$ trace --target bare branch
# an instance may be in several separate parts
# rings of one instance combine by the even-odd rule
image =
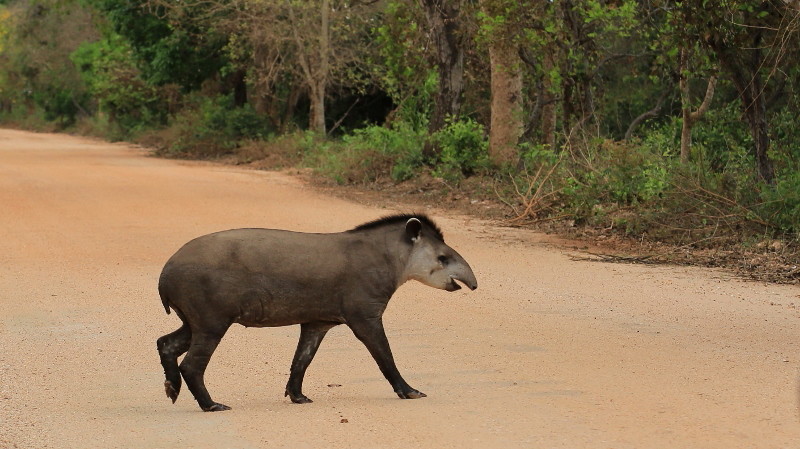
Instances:
[[[715,92],[715,88],[717,81],[717,76],[712,74],[709,78],[705,95],[703,101],[697,110],[691,113],[691,119],[693,122],[699,120],[707,111],[713,98]]]
[[[641,114],[634,119],[630,124],[625,134],[624,139],[626,141],[631,139],[633,133],[640,123],[649,118],[657,116],[661,109],[664,101],[667,96],[668,92],[666,89],[659,97],[655,106],[651,109]]]

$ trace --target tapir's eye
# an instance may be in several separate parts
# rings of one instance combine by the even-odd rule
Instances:
[[[449,258],[448,260],[447,256],[442,255],[438,257],[439,264],[446,265],[449,263]]]

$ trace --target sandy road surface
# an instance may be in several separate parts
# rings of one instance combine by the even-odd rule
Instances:
[[[179,326],[177,317],[164,314],[155,287],[162,263],[189,238],[218,229],[254,226],[325,232],[342,230],[389,212],[326,197],[285,175],[147,158],[140,150],[72,137],[1,130],[0,135],[0,448],[260,448],[264,447],[311,448],[800,448],[797,391],[800,343],[800,288],[742,282],[718,272],[688,268],[631,266],[576,262],[534,233],[492,227],[480,222],[434,212],[450,243],[471,262],[481,285],[477,291],[449,293],[410,283],[400,288],[384,318],[398,365],[411,385],[430,395],[422,400],[398,400],[366,351],[345,326],[330,332],[306,377],[305,392],[316,401],[309,405],[293,405],[282,395],[299,328],[230,329],[206,372],[213,398],[234,407],[229,413],[202,413],[186,390],[174,406],[164,395],[155,339]]]

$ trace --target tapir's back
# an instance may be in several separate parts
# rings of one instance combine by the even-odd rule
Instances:
[[[250,326],[278,326],[298,323],[309,320],[338,320],[341,314],[341,302],[353,274],[348,271],[349,262],[353,257],[353,249],[359,246],[346,234],[316,234],[267,229],[237,229],[201,236],[187,243],[172,256],[163,269],[159,285],[162,299],[185,314],[200,315],[211,314],[235,317],[234,321]]]
[[[347,243],[341,234],[327,234],[305,233],[281,230],[252,228],[223,231],[199,237],[187,243],[170,258],[168,264],[189,264],[214,269],[231,269],[296,276],[322,270],[318,275],[341,270],[341,266],[345,264]]]

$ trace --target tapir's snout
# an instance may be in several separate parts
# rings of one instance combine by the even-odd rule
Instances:
[[[457,255],[457,263],[451,266],[452,271],[450,275],[450,284],[446,290],[449,291],[455,291],[460,289],[462,287],[457,283],[459,282],[463,284],[473,291],[477,289],[477,280],[468,263],[461,257]]]
[[[477,282],[474,278],[470,281],[460,280],[462,282],[471,290],[476,290],[478,286],[477,283]]]

